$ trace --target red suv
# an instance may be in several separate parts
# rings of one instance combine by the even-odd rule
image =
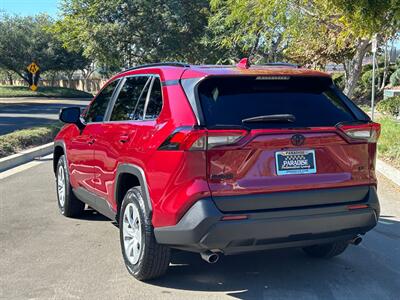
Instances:
[[[349,244],[359,244],[363,234],[375,227],[380,211],[376,190],[377,184],[375,173],[376,144],[380,131],[379,124],[373,123],[367,115],[337,89],[328,74],[285,64],[249,66],[245,60],[235,66],[197,66],[178,63],[161,63],[132,68],[115,76],[106,84],[82,114],[78,107],[62,109],[60,119],[67,124],[55,138],[54,169],[57,181],[58,203],[61,213],[70,218],[82,213],[86,204],[119,224],[122,253],[127,269],[138,280],[147,280],[164,274],[169,266],[171,248],[197,252],[208,262],[215,263],[221,253],[226,255],[277,248],[300,247],[309,255],[317,257],[333,257],[343,252]]]

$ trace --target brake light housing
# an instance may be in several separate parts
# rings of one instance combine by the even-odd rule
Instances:
[[[363,142],[376,143],[379,137],[380,133],[380,123],[370,122],[369,123],[357,124],[340,124],[336,127],[345,135],[350,142]]]
[[[186,128],[179,128],[170,135],[163,143],[158,149],[161,150],[172,150],[195,151],[202,151],[211,149],[220,146],[227,146],[235,144],[240,140],[247,134],[247,130],[219,130],[197,129],[190,129]]]

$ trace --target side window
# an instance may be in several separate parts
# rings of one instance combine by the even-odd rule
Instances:
[[[140,76],[135,77],[128,77],[125,82],[116,100],[111,114],[110,121],[136,120],[142,118],[143,113],[144,101],[146,97],[148,88],[150,81],[150,77]]]
[[[149,100],[147,105],[145,117],[144,119],[156,119],[160,113],[162,108],[163,101],[162,100],[162,96],[161,83],[159,78],[155,77],[152,88],[150,94]]]
[[[94,100],[91,104],[87,111],[85,115],[85,121],[89,123],[92,122],[102,122],[105,116],[106,111],[114,90],[118,84],[119,80],[115,80],[106,86]]]

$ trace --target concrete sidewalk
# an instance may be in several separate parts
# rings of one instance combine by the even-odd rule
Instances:
[[[377,159],[376,166],[376,170],[381,173],[399,187],[400,187],[400,170],[379,159]]]

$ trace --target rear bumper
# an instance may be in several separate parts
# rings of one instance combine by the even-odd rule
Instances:
[[[370,230],[376,225],[380,209],[375,187],[370,186],[366,197],[359,203],[368,204],[367,208],[348,210],[348,203],[317,207],[310,207],[275,209],[254,212],[224,213],[219,209],[211,198],[199,200],[187,211],[178,224],[171,226],[155,228],[155,238],[160,243],[191,251],[200,252],[206,250],[218,250],[228,254],[276,248],[297,247],[340,240],[349,240],[358,234],[363,234]],[[247,215],[247,220],[239,220],[223,221],[222,218],[227,215],[231,216],[236,214]]]

